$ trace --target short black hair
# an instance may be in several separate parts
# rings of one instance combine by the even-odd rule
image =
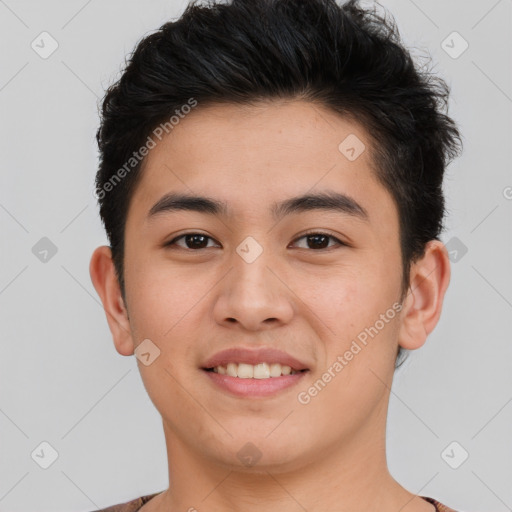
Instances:
[[[386,11],[381,15],[376,8],[363,8],[357,0],[352,0],[340,5],[333,0],[233,0],[228,3],[191,1],[179,19],[167,22],[156,31],[142,38],[132,52],[118,81],[107,89],[101,108],[101,123],[96,135],[100,154],[100,163],[95,182],[101,217],[110,243],[115,268],[123,297],[125,293],[123,265],[125,223],[130,200],[143,171],[145,159],[135,151],[148,145],[155,128],[162,125],[172,128],[171,116],[183,117],[184,106],[226,103],[248,105],[267,100],[300,99],[320,104],[362,125],[370,137],[369,147],[375,175],[391,194],[398,208],[403,271],[402,300],[409,289],[410,265],[424,253],[426,243],[439,237],[442,230],[445,207],[442,184],[445,167],[461,151],[462,143],[456,124],[446,113],[449,88],[445,81],[428,70],[418,68],[403,44],[393,17]]]

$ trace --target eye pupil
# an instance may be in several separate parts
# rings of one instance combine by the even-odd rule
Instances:
[[[319,248],[318,244],[319,239],[322,239],[327,242],[327,243],[321,244],[323,243],[320,243],[321,247],[320,248],[324,248],[328,246],[328,242],[329,237],[325,235],[319,234],[316,234],[312,235],[308,235],[308,242],[312,240],[314,245],[315,243],[315,248]]]
[[[165,245],[170,247],[173,246],[178,246],[184,249],[195,250],[193,249],[199,250],[208,248],[208,242],[213,239],[206,235],[199,233],[185,233]],[[308,249],[315,249],[317,250],[328,249],[330,241],[335,241],[337,245],[345,245],[332,235],[325,233],[316,232],[312,233],[306,234],[299,238],[302,240],[306,240],[306,245]]]
[[[202,248],[204,247],[208,244],[204,245],[204,241],[208,239],[208,237],[204,235],[198,234],[194,234],[190,235],[186,235],[185,239],[188,247],[189,243],[190,242],[193,247],[196,248]],[[200,238],[201,238],[203,243],[199,242],[199,244],[195,243],[196,242],[192,240],[196,240]]]

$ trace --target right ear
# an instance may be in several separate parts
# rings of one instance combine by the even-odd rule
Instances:
[[[101,299],[107,317],[107,321],[111,332],[116,350],[122,355],[133,355],[134,351],[134,345],[131,333],[127,310],[123,300],[112,257],[110,246],[99,246],[93,253],[90,261],[89,270],[92,282],[97,292]]]

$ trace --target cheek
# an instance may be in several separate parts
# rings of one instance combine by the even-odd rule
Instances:
[[[382,372],[387,373],[387,367],[393,364],[399,321],[397,301],[399,297],[401,278],[400,270],[379,258],[373,260],[361,258],[361,265],[340,269],[336,272],[331,272],[329,276],[309,275],[302,283],[298,295],[306,298],[307,307],[302,309],[305,315],[310,315],[311,321],[315,323],[318,336],[324,340],[325,358],[323,365],[327,368],[333,364],[339,356],[343,356],[343,373],[351,380],[365,386],[364,381],[368,379],[368,367],[375,368],[376,373]]]
[[[359,263],[345,266],[340,266],[305,272],[300,274],[300,278],[291,274],[287,278],[293,282],[293,289],[297,295],[308,307],[303,309],[305,314],[313,314],[323,321],[325,327],[331,327],[329,337],[340,336],[344,339],[350,334],[354,334],[357,330],[374,323],[394,302],[398,298],[399,280],[380,260],[372,261],[362,257]]]
[[[163,266],[147,263],[143,265],[134,265],[126,270],[126,288],[130,311],[130,319],[131,327],[137,338],[137,342],[145,338],[163,341],[172,336],[179,327],[187,323],[187,316],[193,313],[194,306],[199,302],[202,292],[189,281],[187,283],[178,269],[171,272]]]
[[[159,411],[183,410],[186,415],[187,408],[191,406],[190,399],[182,387],[190,388],[196,365],[192,348],[200,337],[198,317],[202,303],[200,299],[204,294],[204,290],[197,289],[192,293],[177,271],[170,275],[168,271],[147,265],[146,269],[133,273],[129,292],[130,299],[130,325],[137,345],[147,338],[156,346],[158,355],[150,365],[146,366],[139,360],[138,365],[144,385],[151,399]]]

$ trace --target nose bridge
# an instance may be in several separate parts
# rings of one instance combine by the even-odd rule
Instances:
[[[281,322],[288,322],[292,314],[292,308],[286,288],[275,274],[279,274],[271,255],[271,251],[267,249],[254,238],[249,236],[238,245],[232,255],[230,264],[231,270],[222,290],[216,309],[217,320],[233,322],[235,320],[249,329],[261,329],[262,323],[270,319]]]
[[[246,298],[269,297],[273,294],[274,283],[270,282],[276,278],[269,269],[272,265],[269,248],[265,247],[252,236],[247,236],[235,249],[232,260],[233,269],[232,284],[234,287],[234,293]]]

